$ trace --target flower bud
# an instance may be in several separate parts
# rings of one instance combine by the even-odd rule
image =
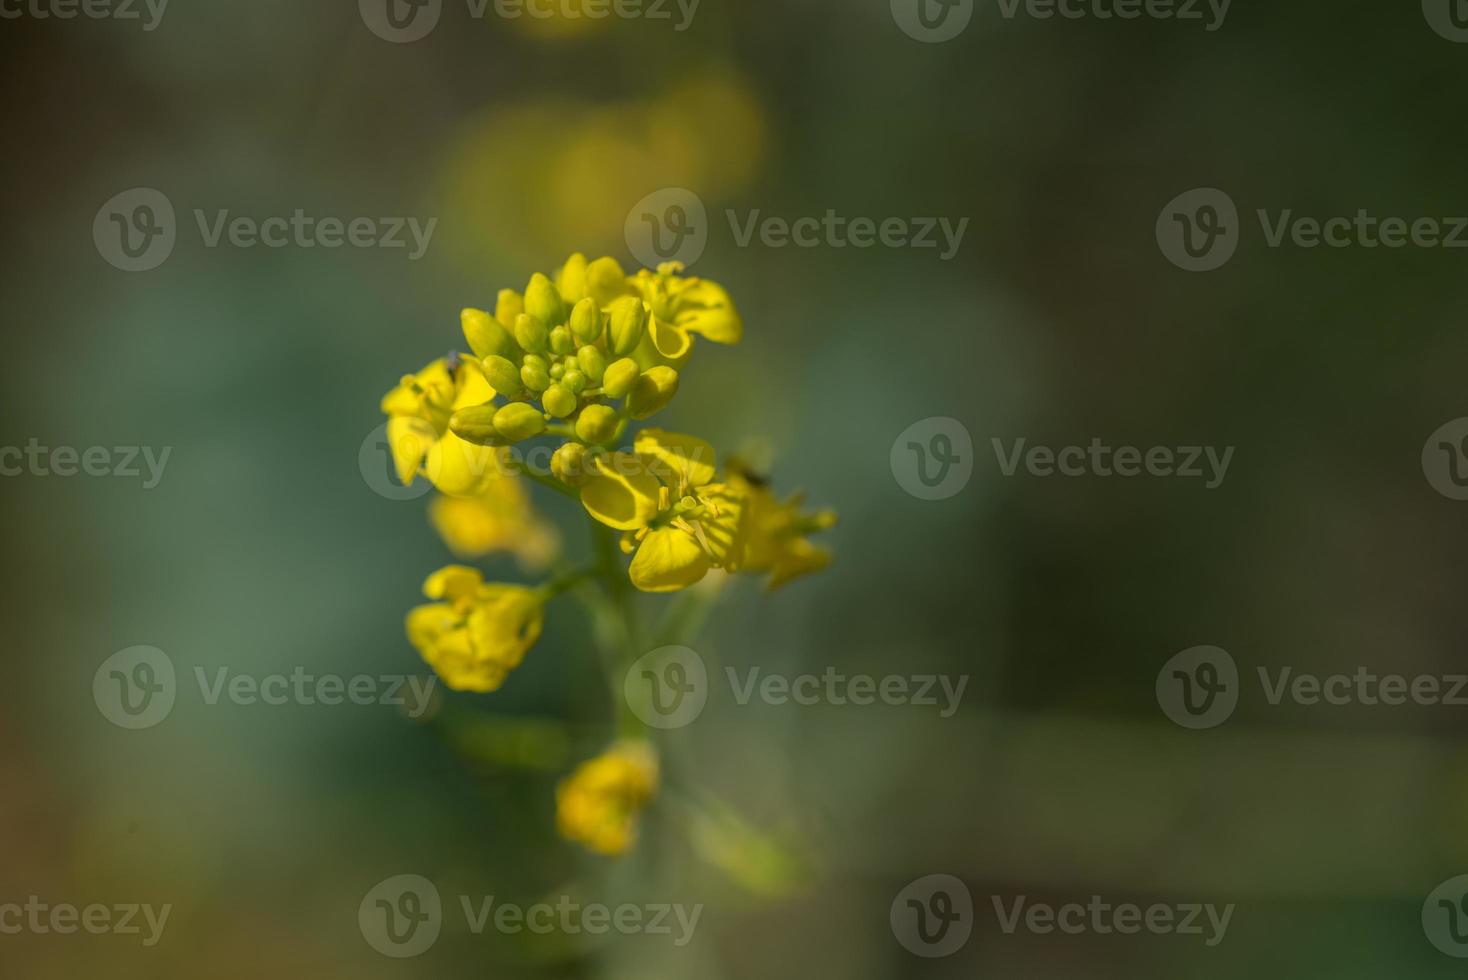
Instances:
[[[569,354],[575,350],[575,342],[569,329],[564,325],[559,325],[551,330],[549,336],[549,347],[554,354],[563,356]]]
[[[605,443],[615,436],[618,421],[616,413],[610,407],[603,405],[589,405],[582,411],[575,424],[576,435],[583,442],[589,444]]]
[[[566,418],[575,412],[578,405],[578,400],[575,394],[561,384],[552,384],[542,395],[541,400],[546,413],[556,418]]]
[[[520,294],[510,289],[501,289],[498,294],[495,312],[495,319],[507,329],[512,328],[516,318],[524,311],[523,298]]]
[[[600,349],[594,346],[588,345],[580,348],[577,354],[577,358],[581,370],[592,384],[601,383],[606,365],[605,357]]]
[[[607,395],[613,398],[622,398],[630,392],[637,381],[641,372],[635,361],[625,357],[614,362],[605,368],[602,385]]]
[[[590,475],[588,471],[589,455],[585,446],[576,442],[567,442],[557,449],[552,456],[550,465],[552,474],[563,482],[571,486],[579,486],[585,483]]]
[[[497,411],[493,418],[493,427],[502,438],[512,443],[535,436],[544,431],[546,423],[542,413],[530,404],[521,402],[508,404]]]
[[[541,273],[536,273],[532,277],[525,293],[524,304],[525,312],[540,321],[547,329],[565,322],[566,316],[562,299],[559,292],[551,281]]]
[[[547,329],[543,323],[535,317],[527,313],[522,313],[516,319],[514,329],[514,337],[519,346],[528,352],[541,353],[546,350],[548,335]]]
[[[557,381],[562,378],[566,370],[563,362],[556,362],[549,367],[548,372],[551,379]]]
[[[594,344],[600,337],[603,331],[603,317],[595,301],[589,296],[579,301],[572,310],[569,323],[571,331],[582,344]]]
[[[628,397],[627,406],[633,418],[639,420],[647,419],[667,405],[677,393],[679,380],[678,373],[673,368],[665,366],[657,366],[650,369],[638,379]]]
[[[615,301],[610,307],[608,331],[608,343],[612,353],[619,357],[630,354],[636,349],[644,334],[648,317],[648,311],[644,302],[638,297],[624,297]]]
[[[525,387],[533,393],[539,394],[548,388],[552,380],[543,364],[532,362],[528,360],[520,369],[520,378]]]
[[[492,355],[484,359],[483,366],[486,378],[495,392],[508,396],[513,396],[521,391],[521,381],[519,371],[512,362],[503,356]]]
[[[568,367],[560,380],[561,384],[574,394],[579,395],[586,387],[587,379],[584,373],[574,367]]]
[[[449,421],[449,429],[457,436],[465,441],[479,445],[498,445],[504,442],[492,423],[497,410],[493,403],[464,408],[454,412]]]
[[[482,358],[494,355],[501,355],[513,350],[513,341],[508,331],[493,317],[484,311],[471,308],[461,310],[461,325],[466,341],[475,355]]]

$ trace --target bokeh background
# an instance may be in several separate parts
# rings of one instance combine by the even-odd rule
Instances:
[[[686,32],[668,21],[512,22],[449,2],[434,33],[410,45],[380,40],[350,2],[175,3],[151,33],[136,22],[13,18],[3,21],[3,444],[173,447],[164,479],[3,478],[7,710],[0,712],[0,900],[173,904],[161,944],[116,936],[0,936],[0,973],[25,978],[344,977],[1447,977],[1462,969],[1425,940],[1419,914],[1433,886],[1468,869],[1464,708],[1268,706],[1255,683],[1227,725],[1197,733],[1170,724],[1153,697],[1157,669],[1177,651],[1205,642],[1229,649],[1243,670],[1461,672],[1467,507],[1433,491],[1418,460],[1427,435],[1465,409],[1462,254],[1448,249],[1267,249],[1252,211],[1439,216],[1468,213],[1461,115],[1468,49],[1435,35],[1415,5],[1238,4],[1215,33],[1198,22],[1006,19],[986,1],[960,38],[920,44],[898,28],[886,0],[703,1]],[[718,685],[697,724],[657,738],[699,788],[738,814],[748,840],[701,841],[665,800],[648,814],[638,852],[620,863],[586,857],[554,834],[554,784],[611,731],[611,710],[579,610],[555,606],[545,638],[496,696],[449,696],[417,723],[390,708],[204,705],[191,672],[421,672],[400,624],[426,573],[450,559],[417,502],[387,501],[363,479],[357,456],[397,378],[460,343],[456,313],[581,251],[632,263],[623,225],[635,201],[673,185],[697,192],[715,219],[698,271],[727,285],[746,319],[742,346],[702,346],[663,425],[765,453],[779,482],[841,512],[832,569],[769,597],[739,582],[694,645],[715,668],[970,676],[962,708],[739,705]],[[695,938],[470,935],[456,911],[458,894],[526,904],[548,897],[705,905]],[[1004,478],[989,446],[993,437],[1035,443],[1236,446],[1227,481]],[[1003,934],[989,900],[1084,901],[1237,903],[1227,937]],[[234,214],[437,218],[430,251],[203,247],[193,209]],[[768,214],[969,218],[961,251],[738,247],[723,209]],[[402,872],[431,877],[451,906],[442,939],[419,959],[389,960],[363,942],[356,906],[377,881]],[[1158,209],[1184,190],[1226,188],[1250,222],[1234,260],[1206,276],[1172,267],[1153,239]],[[160,647],[179,665],[183,692],[165,724],[131,733],[107,723],[89,694],[98,664],[135,643]],[[159,269],[129,275],[102,261],[90,232],[101,203],[133,186],[160,189],[179,211],[178,247]],[[893,938],[888,907],[907,882],[937,872],[962,878],[978,908],[972,939],[951,958],[919,960]],[[973,480],[947,501],[921,501],[901,490],[888,458],[899,432],[933,415],[960,419],[974,440]],[[575,550],[587,547],[574,504],[536,496]]]

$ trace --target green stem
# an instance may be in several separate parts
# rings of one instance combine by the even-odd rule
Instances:
[[[517,473],[534,483],[549,488],[562,495],[575,499],[579,499],[579,492],[551,476],[535,472],[517,463],[514,468]]]
[[[542,596],[544,600],[548,601],[568,591],[587,579],[599,574],[600,570],[599,566],[590,566],[582,568],[569,570],[542,584],[537,590]]]
[[[631,710],[622,687],[622,679],[639,654],[635,608],[629,582],[621,564],[615,535],[612,530],[591,519],[600,575],[608,600],[609,612],[616,625],[621,648],[617,656],[608,658],[607,680],[616,710],[619,734],[626,737],[644,734],[645,726]]]

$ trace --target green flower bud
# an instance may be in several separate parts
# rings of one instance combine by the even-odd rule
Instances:
[[[521,381],[519,371],[512,362],[503,356],[491,355],[483,360],[484,373],[492,388],[498,393],[508,396],[513,396],[521,391]]]
[[[471,308],[461,310],[461,325],[466,341],[475,355],[481,358],[513,352],[514,342],[509,333],[497,320],[485,311]]]
[[[640,343],[646,328],[648,313],[647,307],[639,297],[623,297],[613,302],[610,308],[608,332],[608,343],[612,353],[619,357],[631,354]]]
[[[547,389],[552,381],[544,365],[527,361],[520,369],[520,378],[525,387],[534,393],[539,394]]]
[[[503,441],[492,423],[498,409],[491,403],[465,408],[453,413],[449,421],[449,428],[455,435],[464,440],[479,445],[502,445]]]
[[[606,405],[589,405],[582,411],[575,424],[576,435],[584,443],[597,444],[606,442],[614,437],[618,421],[616,412]]]
[[[551,351],[555,354],[564,356],[571,353],[576,347],[570,330],[564,324],[551,329],[549,336],[549,344]]]
[[[592,384],[601,383],[606,365],[605,357],[600,349],[594,346],[587,345],[580,348],[576,355],[581,370]]]
[[[623,358],[614,362],[605,368],[602,384],[607,395],[613,398],[621,398],[627,395],[638,380],[641,371],[638,365],[630,358]]]
[[[548,335],[547,329],[542,322],[529,314],[521,314],[516,318],[514,330],[514,337],[519,346],[528,352],[541,353],[546,350]]]
[[[544,431],[546,423],[543,414],[531,404],[520,402],[509,404],[499,409],[493,417],[493,426],[502,438],[511,443],[536,436]]]
[[[568,367],[560,380],[561,384],[574,394],[579,395],[586,387],[587,379],[584,373],[574,367]]]
[[[585,446],[576,442],[567,442],[555,451],[550,462],[552,474],[563,482],[571,486],[582,486],[590,476],[588,471],[589,455]]]
[[[548,373],[552,380],[559,381],[563,376],[565,372],[565,367],[563,363],[558,362],[550,366]]]
[[[670,402],[677,392],[679,380],[677,371],[670,367],[657,366],[650,369],[638,379],[628,397],[627,406],[633,418],[640,421],[648,418],[663,408]]]
[[[548,363],[545,357],[538,354],[526,354],[522,361],[522,365],[533,365],[543,370],[548,370]]]
[[[594,344],[600,337],[603,331],[603,317],[595,301],[589,296],[578,302],[571,312],[569,324],[572,332],[582,344]]]
[[[559,292],[551,281],[544,274],[537,273],[532,276],[524,297],[524,306],[525,312],[540,321],[547,329],[565,322],[566,316],[564,304]]]
[[[561,384],[554,384],[545,390],[541,398],[546,413],[556,418],[566,418],[575,412],[578,405],[578,400],[575,394]]]

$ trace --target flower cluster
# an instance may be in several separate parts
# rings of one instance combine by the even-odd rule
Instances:
[[[642,592],[663,593],[687,588],[715,571],[764,574],[771,589],[828,565],[830,554],[809,539],[836,523],[832,512],[806,513],[799,494],[781,501],[749,465],[730,457],[721,471],[714,448],[704,439],[651,427],[632,428],[660,413],[673,400],[698,338],[726,345],[740,341],[743,323],[724,287],[710,280],[685,275],[677,262],[629,275],[610,257],[589,262],[577,253],[551,276],[534,274],[523,292],[500,290],[494,311],[463,309],[460,322],[470,353],[453,353],[406,377],[381,400],[397,477],[405,483],[421,475],[441,491],[430,507],[431,522],[460,559],[511,551],[528,570],[554,563],[561,537],[530,505],[525,480],[537,481],[579,501],[586,514],[631,557],[624,574]],[[601,569],[567,573],[539,587],[487,582],[477,569],[453,564],[430,575],[423,590],[432,603],[411,610],[406,625],[409,640],[450,689],[483,693],[499,689],[541,635],[546,602],[592,575],[621,577],[613,550]],[[591,760],[562,783],[557,797],[561,833],[602,854],[620,853],[631,844],[636,813],[653,795],[657,782],[656,756],[645,741],[629,739]],[[530,464],[532,440],[547,455],[548,467]],[[609,596],[621,591],[615,579],[602,583]]]

